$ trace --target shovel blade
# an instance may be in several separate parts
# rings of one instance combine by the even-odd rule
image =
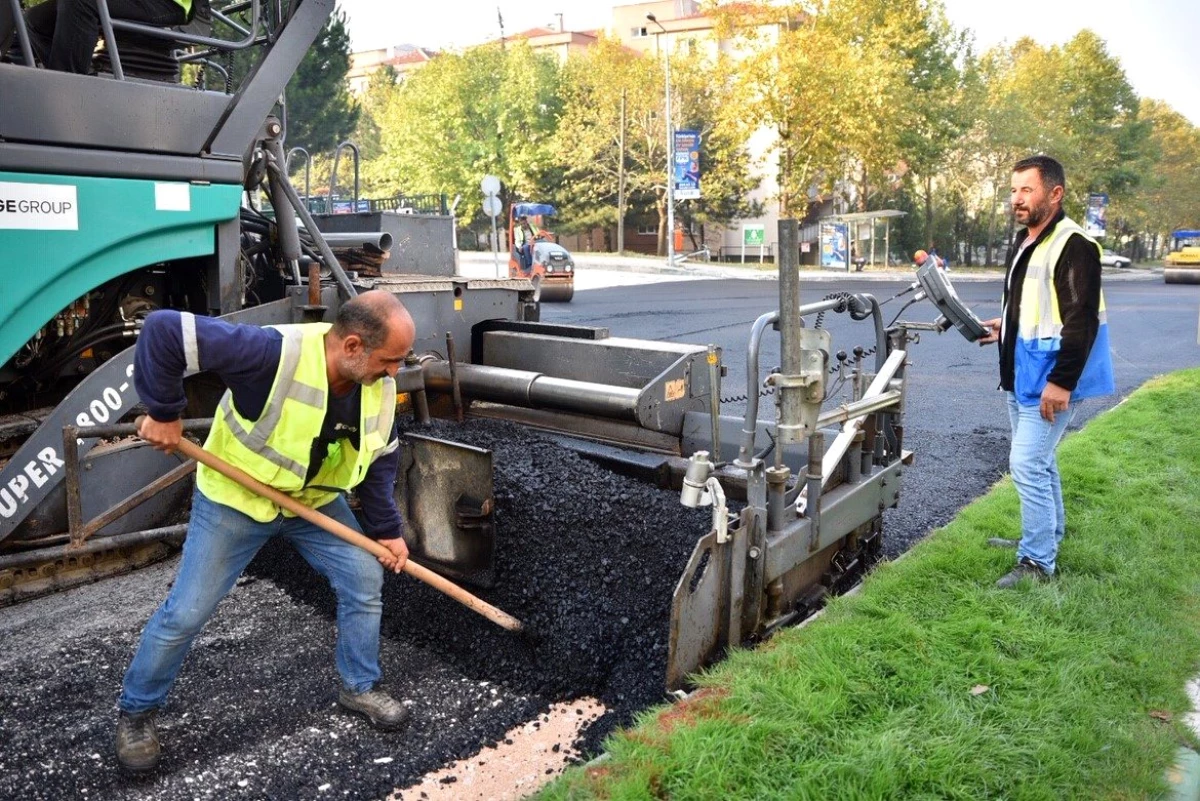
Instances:
[[[495,584],[495,533],[493,521],[493,464],[491,451],[450,441],[409,433],[406,438],[399,474],[397,501],[405,521],[405,539],[412,556],[422,564],[450,579],[486,588]]]

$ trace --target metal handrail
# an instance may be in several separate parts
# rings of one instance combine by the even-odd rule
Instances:
[[[116,44],[115,31],[121,30],[159,39],[182,43],[201,45],[224,51],[243,50],[255,44],[260,20],[260,0],[250,0],[251,20],[249,31],[235,24],[219,11],[211,10],[213,17],[222,21],[244,34],[245,38],[236,42],[161,28],[130,21],[111,19],[107,0],[96,0],[103,34],[114,78],[118,80],[124,80],[124,74]]]
[[[260,21],[260,0],[245,0],[225,10],[251,8],[251,20],[249,30],[237,24],[220,11],[211,11],[214,18],[223,22],[245,36],[241,41],[233,41],[177,31],[130,21],[111,18],[107,0],[95,0],[114,79],[124,80],[124,74],[116,44],[115,31],[119,30],[138,33],[149,37],[189,44],[201,45],[222,51],[241,50],[251,47],[259,41],[258,32]],[[30,67],[36,66],[27,27],[19,0],[8,0],[14,28],[24,61]]]
[[[260,21],[260,0],[250,0],[251,18],[249,31],[235,24],[219,11],[212,10],[213,17],[229,25],[236,30],[245,34],[241,41],[233,41],[175,31],[124,20],[113,20],[110,25],[116,29],[133,32],[152,37],[185,43],[213,47],[223,51],[247,49],[256,43]],[[96,0],[106,7],[108,0]]]
[[[245,28],[236,22],[229,16],[225,13],[215,10],[211,12],[214,19],[219,20],[237,32],[245,36],[249,36],[251,31]]]
[[[10,12],[13,16],[13,25],[21,50],[22,56],[28,66],[36,66],[23,13],[19,0],[9,0]]]
[[[96,0],[102,30],[113,75],[116,80],[124,80],[123,69],[116,44],[115,33],[108,6],[107,0]]]
[[[311,157],[308,151],[304,147],[297,146],[288,150],[285,159],[285,171],[290,177],[291,169],[291,159],[294,154],[303,154],[305,161],[305,190],[304,197],[307,201],[311,194],[310,177],[311,179]]]
[[[339,144],[335,150],[333,163],[330,177],[329,196],[331,213],[333,209],[332,205],[335,192],[340,155],[341,151],[345,148],[350,148],[353,153],[354,177],[353,209],[357,212],[360,190],[359,172],[360,154],[359,148],[354,143],[347,140]]]

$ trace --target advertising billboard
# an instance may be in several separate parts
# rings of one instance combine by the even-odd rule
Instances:
[[[676,200],[697,199],[701,198],[700,183],[700,155],[701,139],[698,131],[690,130],[676,130],[674,134],[674,196]]]

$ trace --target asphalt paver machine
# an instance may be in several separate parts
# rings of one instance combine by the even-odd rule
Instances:
[[[0,604],[134,567],[169,553],[183,535],[192,464],[146,447],[130,435],[138,401],[133,381],[133,346],[146,313],[168,307],[259,325],[332,319],[340,304],[364,289],[382,288],[400,295],[416,321],[419,339],[396,379],[404,412],[413,418],[485,416],[557,433],[564,443],[614,468],[675,487],[687,505],[712,504],[712,530],[696,532],[695,550],[674,591],[667,686],[676,687],[729,646],[751,641],[798,617],[853,581],[878,558],[883,511],[897,503],[906,460],[903,437],[905,365],[912,324],[884,326],[878,304],[870,295],[845,294],[801,306],[795,258],[780,259],[780,308],[760,316],[749,335],[745,415],[721,414],[722,358],[718,348],[620,338],[601,328],[540,323],[537,285],[529,279],[469,280],[457,275],[452,256],[419,270],[364,276],[345,270],[288,178],[278,97],[334,8],[334,0],[249,1],[245,37],[236,41],[105,20],[106,74],[84,77],[34,67],[25,30],[10,18],[22,63],[0,63],[0,256],[6,268],[0,322]],[[485,587],[494,580],[495,542],[487,453],[443,439],[415,435],[405,445],[411,465],[399,490],[414,554],[447,575]],[[219,63],[220,53],[243,48],[255,54],[255,64],[240,85],[218,92],[124,75],[119,56],[126,33],[167,40],[176,56]],[[967,337],[980,335],[943,277],[933,273],[915,283],[947,316],[923,328],[959,327]],[[873,344],[854,358],[837,357],[821,313],[845,313],[866,324]],[[201,372],[187,380],[189,430],[203,432],[222,388]],[[782,365],[762,382],[758,354],[769,329],[781,337]],[[826,409],[830,375],[851,385],[850,397]],[[795,221],[782,222],[783,253],[797,254]],[[775,419],[758,419],[758,398],[773,392]]]

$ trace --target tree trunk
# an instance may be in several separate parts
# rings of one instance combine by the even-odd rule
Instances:
[[[999,192],[999,188],[996,188],[993,193],[993,201],[989,210],[989,221],[986,245],[985,265],[990,266],[995,264],[993,257],[994,251],[994,245],[996,237],[996,219],[997,215],[996,208],[998,204]]]
[[[861,178],[859,186],[859,191],[856,206],[856,212],[867,212],[869,186],[867,166],[864,163],[861,168]]]
[[[666,230],[667,224],[666,192],[665,188],[659,192],[656,202],[656,209],[659,215],[658,230],[657,255],[661,256],[665,256],[667,252],[666,248],[667,244],[666,236],[669,234]]]
[[[925,193],[925,238],[926,246],[929,250],[934,247],[933,238],[933,212],[932,189],[932,175],[924,177]]]

